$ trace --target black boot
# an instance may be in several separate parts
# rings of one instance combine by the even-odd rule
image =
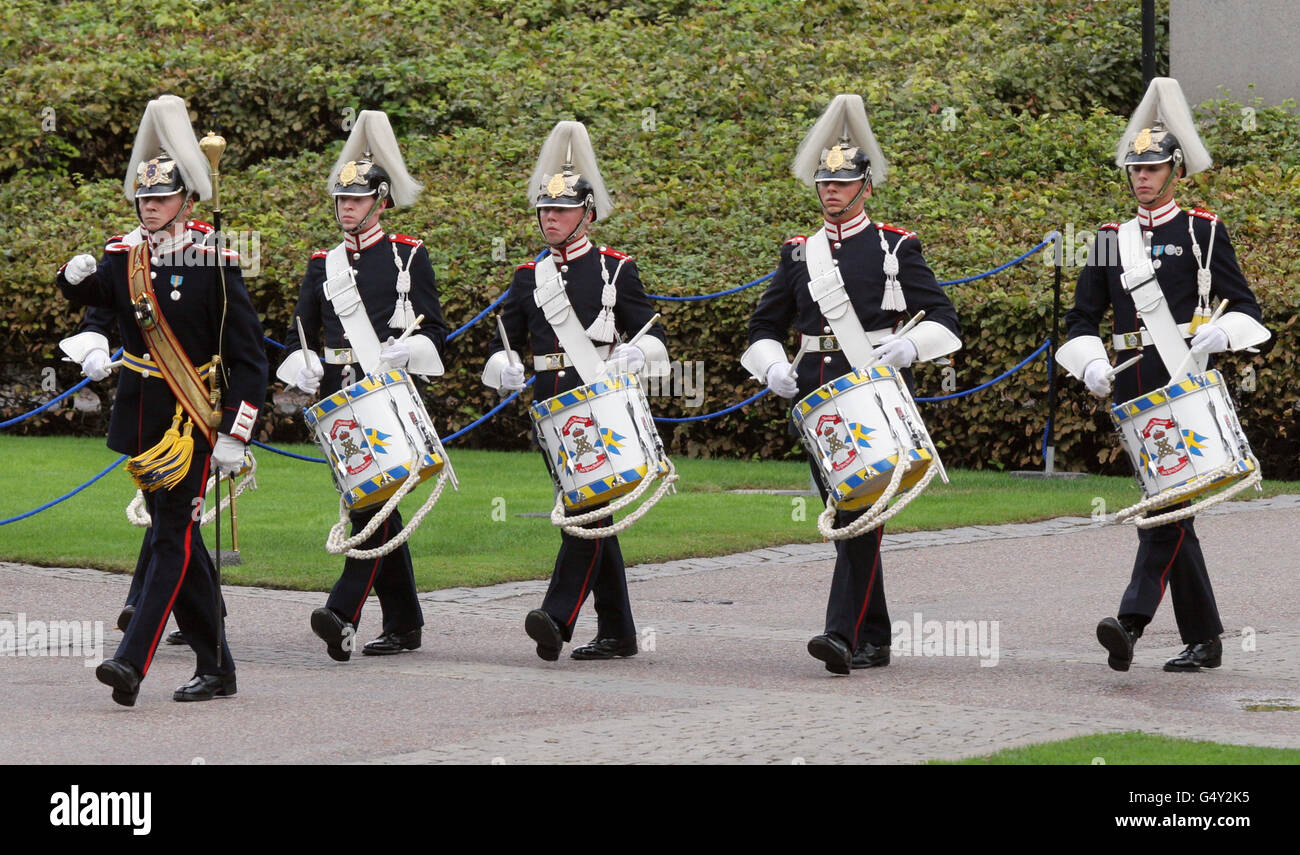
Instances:
[[[1219,638],[1215,638],[1190,644],[1177,656],[1170,659],[1164,664],[1163,669],[1169,672],[1194,672],[1204,668],[1216,668],[1221,665],[1222,655],[1222,644]]]
[[[1109,651],[1108,665],[1114,670],[1123,672],[1129,670],[1132,661],[1137,634],[1129,627],[1115,618],[1107,617],[1099,623],[1096,630],[1097,640]]]
[[[891,650],[889,643],[881,645],[874,645],[863,641],[854,652],[852,657],[851,668],[855,670],[876,667],[883,667],[889,665]]]

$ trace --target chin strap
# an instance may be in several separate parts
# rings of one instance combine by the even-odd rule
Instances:
[[[850,209],[862,198],[871,182],[871,172],[869,164],[864,174],[864,178],[860,188],[851,201],[846,204],[839,212],[831,212],[824,204],[820,202],[824,215],[828,217],[837,217],[841,216]]]
[[[376,210],[376,206],[380,206],[388,197],[388,186],[386,182],[380,184],[370,208],[355,228],[350,230],[343,227],[338,211],[337,198],[335,196],[334,210],[336,221],[344,233],[350,235],[358,235],[364,230],[365,225]],[[381,206],[378,210],[383,210]]]
[[[588,222],[588,218],[591,212],[594,208],[594,200],[591,194],[588,194],[583,202],[584,215],[572,231],[564,238],[559,242],[559,248],[567,246],[573,241],[579,232]],[[541,208],[535,208],[539,231],[541,231],[545,240],[545,233],[541,221]]]
[[[158,234],[163,233],[171,234],[170,230],[174,228],[176,224],[188,219],[186,213],[187,203],[193,202],[196,197],[192,194],[187,194],[185,201],[180,207],[176,215],[166,224],[157,230],[151,232],[144,224],[140,212],[140,201],[137,196],[134,200],[135,208],[142,232],[151,237]]]

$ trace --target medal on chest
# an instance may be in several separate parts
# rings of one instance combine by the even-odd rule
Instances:
[[[180,275],[174,275],[170,277],[170,283],[172,290],[169,297],[174,301],[179,301],[181,298],[180,286],[181,286],[183,277]]]

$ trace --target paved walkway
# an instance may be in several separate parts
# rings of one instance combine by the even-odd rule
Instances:
[[[1248,705],[1300,705],[1300,599],[1294,571],[1300,528],[1300,496],[1222,505],[1197,521],[1226,629],[1224,667],[1199,674],[1165,674],[1159,666],[1181,648],[1168,602],[1141,640],[1131,672],[1110,671],[1093,634],[1097,619],[1113,612],[1129,573],[1136,540],[1131,528],[1073,519],[886,536],[884,566],[892,617],[916,654],[896,652],[891,667],[832,678],[803,650],[806,639],[820,630],[834,551],[827,543],[629,568],[633,603],[646,649],[632,660],[542,663],[522,631],[522,617],[541,597],[541,581],[422,594],[427,623],[423,650],[396,657],[331,662],[307,625],[323,594],[229,587],[229,635],[239,666],[239,696],[202,704],[175,704],[169,694],[193,672],[188,648],[162,647],[135,709],[116,706],[80,657],[0,656],[0,763],[546,762],[907,763],[985,753],[1000,748],[1094,732],[1136,729],[1220,741],[1300,748],[1300,711],[1247,711]],[[0,564],[0,634],[19,620],[113,620],[126,592],[127,577],[88,570]],[[360,636],[376,635],[377,604],[371,601]],[[594,634],[594,619],[585,612],[574,637],[584,640]],[[103,643],[110,656],[120,634],[110,628]],[[954,632],[946,654],[937,639]]]

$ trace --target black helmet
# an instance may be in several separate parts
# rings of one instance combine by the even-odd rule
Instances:
[[[164,152],[149,160],[140,163],[137,168],[133,192],[135,198],[154,196],[167,196],[187,189],[178,165],[172,157]]]
[[[571,168],[566,166],[565,170],[549,176],[539,188],[535,201],[534,208],[555,207],[587,207],[594,211],[595,203],[594,191],[590,182],[580,174],[572,172]]]
[[[1184,157],[1179,140],[1160,123],[1155,123],[1151,127],[1142,129],[1134,138],[1130,144],[1124,158],[1125,168],[1137,164],[1157,164],[1167,162],[1172,162],[1172,169],[1175,175],[1183,163]]]
[[[390,175],[380,166],[370,161],[368,154],[362,159],[348,162],[341,168],[331,192],[331,196],[366,196],[377,195],[380,202],[389,199],[391,184]]]
[[[845,141],[841,142],[823,152],[814,176],[814,182],[835,181],[854,181],[865,178],[869,183],[871,175],[871,165],[864,150]]]

